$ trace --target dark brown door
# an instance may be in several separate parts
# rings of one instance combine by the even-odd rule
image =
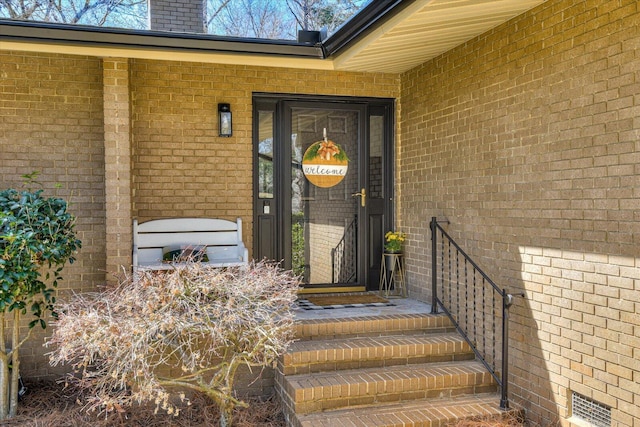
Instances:
[[[255,150],[255,238],[254,257],[282,261],[284,267],[291,269],[302,277],[306,288],[335,288],[351,290],[377,289],[383,236],[392,223],[392,144],[391,101],[374,103],[358,100],[343,102],[256,98],[254,111]],[[348,157],[348,166],[340,166],[341,179],[336,183],[319,182],[310,175],[309,165],[302,160],[311,146],[319,147],[317,143],[337,147]]]

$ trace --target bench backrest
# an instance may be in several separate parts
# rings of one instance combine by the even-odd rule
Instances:
[[[215,253],[219,247],[221,253],[240,246],[244,249],[242,237],[242,222],[239,217],[235,222],[222,219],[204,218],[175,218],[171,219],[161,219],[148,221],[140,224],[134,218],[133,227],[133,267],[140,265],[158,263],[167,249],[179,249],[185,246],[205,246],[214,249],[208,253]]]

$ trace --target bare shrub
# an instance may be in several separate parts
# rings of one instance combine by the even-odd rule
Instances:
[[[48,345],[56,347],[49,357],[52,364],[71,363],[76,376],[69,377],[80,388],[92,390],[86,402],[88,409],[108,412],[119,411],[136,403],[153,402],[158,409],[174,415],[178,412],[177,400],[186,400],[184,391],[192,390],[201,392],[218,403],[221,412],[220,425],[230,425],[233,407],[245,404],[233,395],[234,376],[239,366],[272,366],[293,340],[293,306],[299,282],[291,273],[266,263],[253,263],[246,267],[219,269],[193,262],[188,262],[165,272],[142,271],[133,277],[124,278],[117,288],[98,293],[76,295],[70,302],[58,304],[59,319]]]

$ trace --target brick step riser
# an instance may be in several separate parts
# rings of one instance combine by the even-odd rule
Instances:
[[[452,397],[471,394],[495,392],[498,388],[489,374],[474,373],[472,374],[450,375],[443,377],[433,377],[402,379],[387,381],[364,381],[353,384],[338,384],[294,390],[285,377],[281,395],[284,405],[296,414],[306,414],[314,412],[381,403],[405,401],[419,399],[430,399]]]
[[[496,386],[485,385],[481,386],[466,387],[458,389],[434,390],[408,392],[400,394],[395,393],[387,394],[379,394],[372,396],[362,396],[355,398],[344,399],[328,400],[323,400],[320,405],[316,402],[302,403],[293,405],[295,413],[301,415],[317,412],[347,408],[357,407],[366,405],[390,403],[422,399],[436,399],[451,398],[464,395],[487,393],[493,393],[497,390]]]
[[[442,333],[455,332],[455,328],[447,317],[443,315],[421,315],[417,316],[390,316],[378,319],[364,318],[357,318],[322,320],[304,321],[296,324],[296,339],[304,341],[309,340],[327,340],[343,338],[368,337],[403,335],[411,335],[417,333]]]
[[[429,402],[421,401],[419,408],[415,405],[405,406],[389,411],[380,411],[380,405],[367,406],[355,411],[339,414],[326,413],[295,416],[288,418],[288,425],[292,427],[307,427],[348,426],[387,427],[445,427],[453,425],[464,419],[472,420],[480,418],[483,420],[482,425],[511,425],[515,419],[524,422],[524,414],[522,410],[512,409],[503,411],[496,408],[493,397],[478,402],[473,400],[466,403],[470,406],[456,404],[444,406],[440,405],[430,407]]]
[[[429,363],[461,361],[473,360],[476,356],[467,346],[466,350],[449,353],[440,349],[436,351],[427,352],[415,351],[415,346],[411,350],[406,346],[391,349],[392,354],[398,354],[404,356],[377,356],[375,349],[357,349],[352,352],[346,351],[338,352],[338,357],[333,349],[318,350],[314,356],[316,360],[303,363],[295,364],[290,360],[296,360],[296,353],[281,360],[278,366],[278,372],[288,375],[296,375],[332,371],[378,367],[382,368],[386,367],[403,365]],[[416,354],[407,355],[412,352]]]
[[[349,338],[372,337],[404,336],[412,335],[416,333],[431,334],[436,334],[456,332],[456,328],[452,327],[435,328],[430,328],[422,329],[402,330],[398,331],[390,330],[379,330],[363,331],[356,333],[349,334],[338,331],[336,333],[329,335],[320,335],[311,337],[307,336],[301,336],[296,333],[296,340],[301,341],[307,341],[311,340],[316,341],[323,341],[336,339]]]

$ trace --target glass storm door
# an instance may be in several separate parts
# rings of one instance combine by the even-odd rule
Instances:
[[[379,108],[363,103],[256,100],[254,109],[256,141],[254,179],[255,186],[254,257],[277,260],[303,278],[305,288],[338,288],[349,290],[377,289],[384,228],[391,224],[391,185],[385,183],[392,175],[384,170],[391,167],[390,159],[383,162],[383,153],[390,139],[385,120],[388,116],[390,108]]]
[[[290,256],[293,271],[302,276],[306,284],[356,284],[358,280],[358,220],[363,200],[366,207],[366,193],[361,193],[363,184],[358,162],[362,133],[360,127],[363,110],[348,108],[311,108],[291,106],[291,163],[290,190],[287,217],[291,227]]]

